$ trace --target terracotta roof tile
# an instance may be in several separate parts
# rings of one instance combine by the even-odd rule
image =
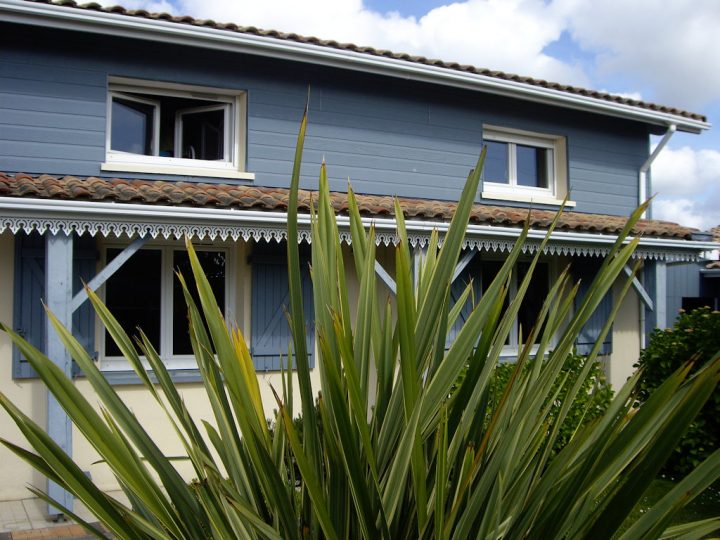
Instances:
[[[334,40],[325,40],[315,37],[302,36],[294,33],[286,33],[275,30],[265,30],[250,26],[241,26],[231,23],[221,23],[211,20],[196,19],[189,16],[177,16],[167,13],[153,13],[143,10],[133,10],[118,6],[103,7],[96,3],[81,4],[71,0],[25,0],[31,2],[108,13],[203,27],[232,32],[255,35],[263,37],[309,44],[330,48],[345,50],[369,55],[386,57],[413,63],[435,66],[451,70],[467,72],[498,79],[513,81],[532,86],[536,86],[589,97],[597,99],[670,114],[701,121],[707,121],[705,116],[680,109],[632,99],[611,94],[519,75],[434,59],[362,46],[349,43],[340,43]]]
[[[24,173],[13,175],[0,172],[0,197],[12,197],[160,205],[272,211],[287,211],[289,189],[256,186],[139,180],[112,178],[78,178],[73,176],[57,177],[49,175],[32,176]],[[546,230],[555,215],[553,211],[475,204],[470,219],[473,224],[519,227],[529,218],[531,227]],[[565,211],[559,223],[558,230],[596,233],[615,234],[621,231],[627,219],[623,217]],[[398,198],[406,218],[436,221],[449,221],[455,213],[456,202],[408,198]],[[633,233],[656,237],[690,239],[694,229],[659,220],[640,220]],[[386,217],[394,215],[394,197],[358,194],[357,201],[361,213],[367,216]],[[331,192],[331,202],[338,213],[346,213],[348,208],[347,193]],[[318,197],[314,191],[301,190],[299,196],[300,209],[308,213],[312,199]]]

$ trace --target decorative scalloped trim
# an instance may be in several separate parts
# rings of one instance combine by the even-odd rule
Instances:
[[[284,225],[247,225],[239,226],[176,224],[148,224],[116,221],[15,217],[2,217],[0,223],[0,233],[9,230],[14,234],[20,231],[29,232],[36,231],[42,234],[48,231],[54,234],[63,233],[67,235],[73,233],[94,235],[122,237],[150,236],[151,238],[180,239],[186,236],[200,240],[231,239],[236,242],[240,239],[246,242],[250,240],[279,242],[287,239],[287,232]],[[580,244],[549,242],[543,253],[550,255],[602,257],[609,253],[609,247]],[[634,258],[675,262],[696,262],[699,258],[696,252],[643,247],[639,247],[634,254]],[[499,240],[471,236],[466,238],[463,244],[464,248],[482,251],[504,253],[510,251],[515,243],[513,239]],[[375,242],[379,245],[396,245],[399,239],[395,233],[377,231]],[[413,247],[425,248],[428,244],[430,233],[408,234],[408,240]],[[530,241],[523,246],[523,252],[527,254],[535,254],[539,248],[539,241]],[[301,229],[298,233],[298,242],[311,242],[310,229]],[[348,245],[352,242],[350,231],[340,231],[340,240]]]

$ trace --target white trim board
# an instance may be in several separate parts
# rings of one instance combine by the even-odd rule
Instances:
[[[8,230],[14,234],[19,231],[59,232],[121,237],[147,236],[151,238],[180,238],[187,236],[199,239],[282,241],[287,238],[287,213],[240,210],[93,202],[0,197],[0,232]],[[672,262],[696,261],[702,252],[720,248],[720,244],[714,242],[642,237],[635,257]],[[617,239],[616,235],[555,231],[544,253],[561,255],[604,256]],[[521,232],[521,228],[468,224],[464,247],[487,251],[505,252],[510,250]],[[413,246],[427,246],[432,230],[437,230],[441,236],[450,228],[447,222],[408,220],[406,226],[410,242]],[[398,240],[394,219],[382,218],[363,218],[364,227],[375,226],[377,244],[396,244]],[[536,252],[546,233],[541,230],[530,230],[524,250],[527,254]],[[302,213],[298,218],[299,226],[298,241],[310,242],[310,216]],[[346,243],[352,243],[348,216],[337,216],[341,240]]]

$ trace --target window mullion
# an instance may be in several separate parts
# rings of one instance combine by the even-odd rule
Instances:
[[[516,143],[508,143],[508,166],[509,186],[517,186],[517,158]]]
[[[173,355],[172,347],[173,343],[172,339],[173,321],[172,261],[173,251],[172,247],[164,247],[162,250],[162,274],[161,287],[162,291],[161,314],[161,332],[160,345],[161,349],[159,352],[163,362],[167,363]]]

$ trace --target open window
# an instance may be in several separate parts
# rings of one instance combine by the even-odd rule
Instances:
[[[556,204],[564,198],[567,192],[566,138],[493,126],[484,126],[483,137],[487,150],[483,174],[482,198],[512,200],[550,204]]]
[[[253,175],[245,172],[245,127],[246,109],[244,92],[174,84],[162,84],[153,82],[111,78],[109,84],[107,121],[106,160],[101,166],[102,170],[252,179]]]

